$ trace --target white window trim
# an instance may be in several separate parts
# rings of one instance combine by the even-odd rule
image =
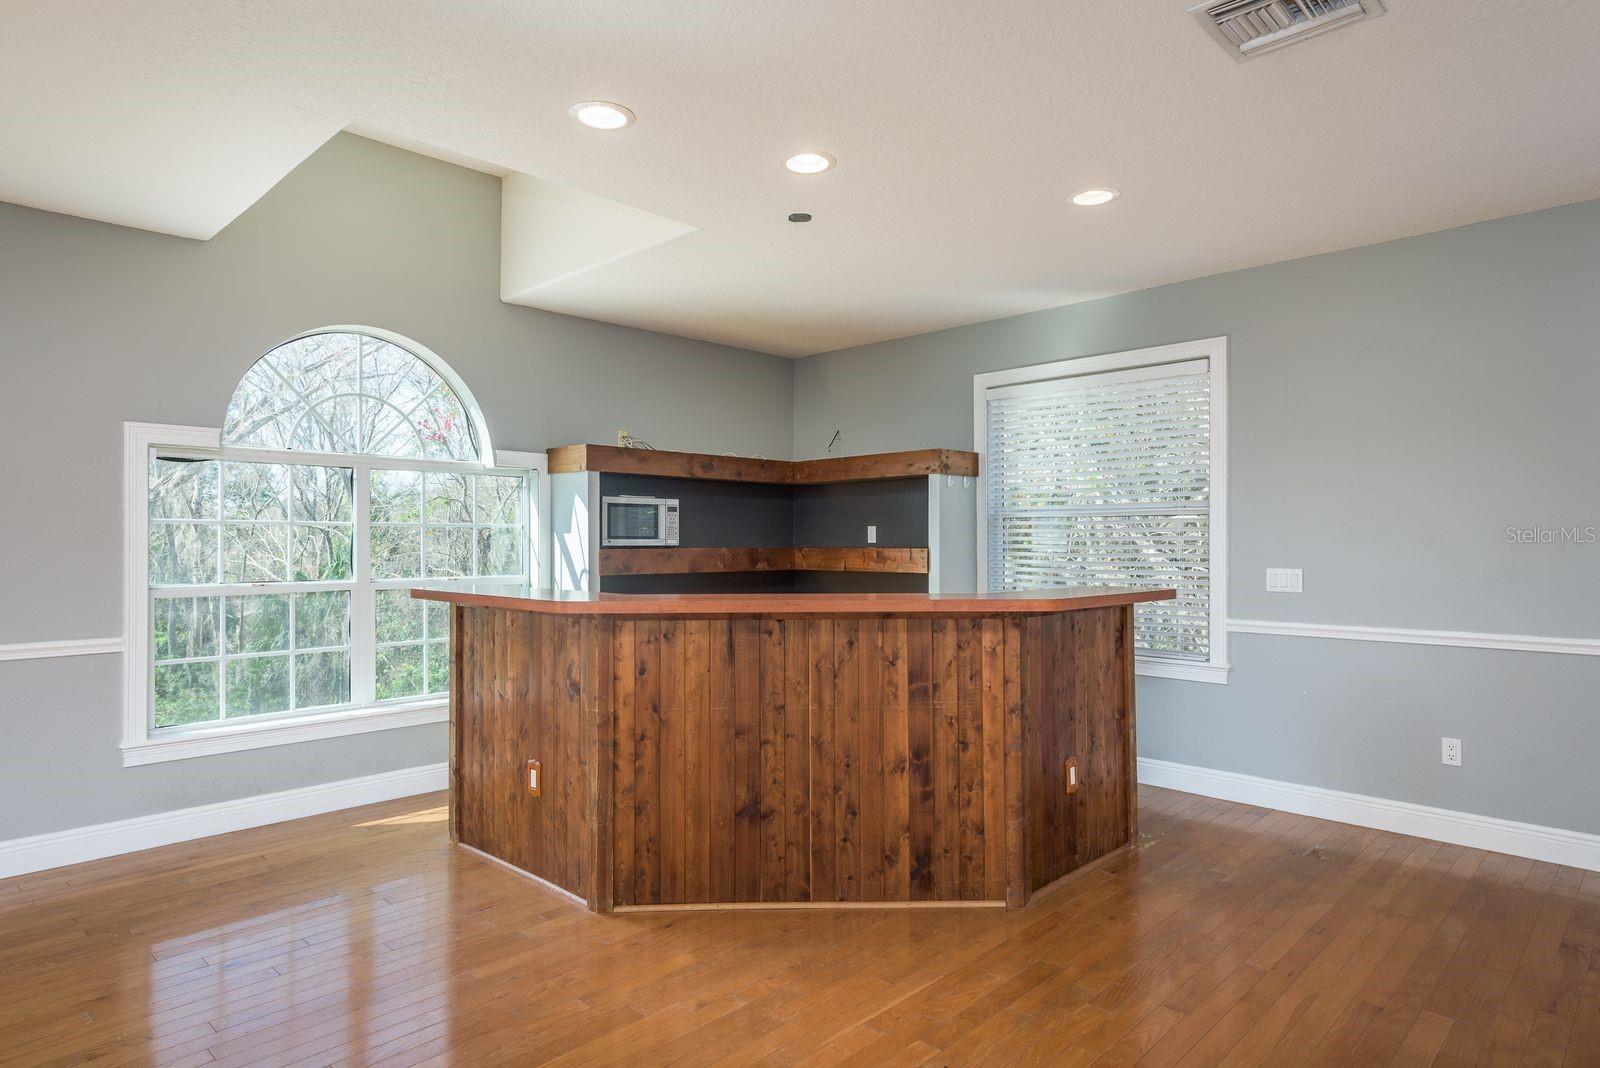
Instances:
[[[241,721],[187,729],[177,734],[154,736],[150,728],[150,628],[146,609],[149,595],[148,530],[149,462],[153,449],[221,449],[220,429],[130,422],[124,424],[124,543],[122,755],[124,767],[447,721],[448,699],[438,698],[305,715],[274,717],[255,722]],[[501,450],[494,454],[497,470],[524,470],[534,474],[529,502],[527,553],[534,585],[549,584],[550,557],[548,464],[546,454]],[[464,465],[419,463],[423,466],[457,469]]]
[[[1114,371],[1174,364],[1197,359],[1208,360],[1211,404],[1210,537],[1210,661],[1196,662],[1141,656],[1134,661],[1137,675],[1225,685],[1229,676],[1227,610],[1228,592],[1227,337],[1214,337],[1189,342],[1065,360],[974,375],[974,443],[980,459],[977,494],[977,581],[980,591],[987,592],[988,573],[987,458],[987,403],[990,391],[1018,385],[1040,383]]]

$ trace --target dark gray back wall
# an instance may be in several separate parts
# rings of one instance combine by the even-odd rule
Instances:
[[[602,497],[617,495],[657,497],[679,500],[680,547],[784,547],[792,544],[792,492],[789,486],[711,481],[609,473],[602,473],[599,480]]]
[[[621,495],[652,496],[680,501],[680,548],[731,547],[783,547],[791,544],[791,489],[786,486],[670,478],[602,472],[599,479],[601,496]],[[793,584],[789,572],[741,572],[652,575],[622,575],[602,577],[599,588],[607,592],[634,593],[720,593],[787,592]]]
[[[1231,616],[1248,619],[1600,639],[1600,544],[1512,544],[1506,527],[1600,526],[1600,422],[1594,415],[1600,396],[1600,201],[1588,203],[804,359],[796,369],[795,456],[820,457],[837,429],[847,453],[972,444],[972,376],[979,372],[1220,335],[1230,339]],[[1232,637],[1233,680],[1227,687],[1142,678],[1139,741],[1143,756],[1600,833],[1600,783],[1588,755],[1600,749],[1600,658],[1238,634]],[[1305,568],[1305,594],[1284,596],[1263,591],[1266,566]],[[1440,765],[1439,738],[1463,738],[1464,767]]]
[[[0,500],[7,502],[0,549],[8,563],[0,645],[121,634],[121,431],[124,420],[216,427],[238,378],[259,354],[300,331],[331,324],[372,325],[414,338],[447,359],[483,404],[493,439],[501,447],[536,450],[564,443],[612,440],[621,425],[667,448],[785,456],[791,444],[791,361],[504,304],[498,298],[500,192],[498,179],[351,136],[335,137],[211,242],[196,242],[0,204],[0,381],[7,412],[0,424]],[[127,769],[119,760],[120,689],[116,656],[0,663],[0,709],[16,727],[0,757],[0,840],[445,760],[444,727],[424,727]]]
[[[602,473],[599,480],[601,496],[628,495],[677,499],[680,507],[680,548],[713,547],[866,546],[867,526],[876,526],[880,547],[926,547],[928,543],[928,481],[925,477],[845,484],[789,486]],[[740,572],[733,573],[608,576],[600,581],[603,591],[628,593],[863,592],[926,591],[927,576],[864,573]]]
[[[867,547],[867,526],[876,526],[877,547],[928,547],[928,481],[926,477],[872,482],[798,486],[794,488],[793,545]]]

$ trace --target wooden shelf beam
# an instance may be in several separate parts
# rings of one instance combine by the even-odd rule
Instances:
[[[926,449],[910,451],[852,456],[793,462],[791,482],[795,484],[831,484],[933,475],[976,476],[978,472],[977,453],[950,449]]]
[[[928,476],[933,474],[975,476],[979,470],[976,453],[946,449],[929,449],[803,461],[776,460],[584,444],[553,447],[548,453],[551,474],[587,471],[720,481],[797,485],[833,484]]]
[[[717,548],[647,547],[643,548],[601,548],[600,553],[600,572],[601,576],[683,574],[697,573],[789,571],[928,574],[928,550],[924,548],[833,547]]]
[[[927,574],[929,570],[928,550],[924,548],[895,548],[803,547],[794,549],[794,570],[817,572],[853,572]]]

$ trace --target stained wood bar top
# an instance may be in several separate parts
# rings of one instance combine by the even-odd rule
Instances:
[[[1117,587],[1074,587],[978,594],[869,593],[633,594],[577,592],[484,583],[450,587],[417,587],[412,590],[413,597],[468,606],[500,608],[553,615],[700,618],[740,615],[785,616],[931,616],[1032,615],[1127,605],[1176,597],[1173,589]]]

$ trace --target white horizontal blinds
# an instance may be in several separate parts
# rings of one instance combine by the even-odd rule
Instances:
[[[989,390],[987,395],[988,583],[995,590],[1077,585],[1161,586],[1178,589],[1177,600],[1139,605],[1136,611],[1136,645],[1142,654],[1201,660],[1209,659],[1210,382],[1205,359]]]

